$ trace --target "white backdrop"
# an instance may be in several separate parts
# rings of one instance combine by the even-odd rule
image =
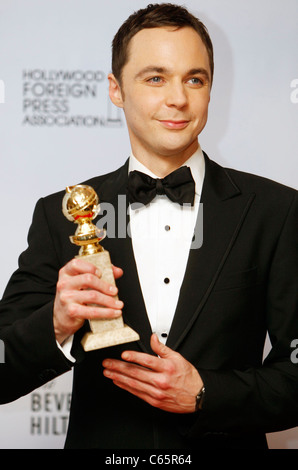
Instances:
[[[110,55],[112,38],[118,28],[131,12],[150,3],[142,0],[21,0],[0,0],[0,142],[2,219],[0,235],[0,295],[16,265],[19,253],[26,248],[26,237],[35,203],[41,197],[93,176],[113,170],[123,163],[130,151],[123,115],[109,104],[107,75],[110,71]],[[215,75],[208,124],[200,139],[201,146],[211,158],[223,165],[258,174],[297,188],[298,152],[298,64],[297,57],[298,29],[298,0],[188,0],[183,3],[206,24],[213,40],[215,51]],[[0,408],[0,448],[63,448],[68,416],[72,374],[69,373],[31,394]],[[267,436],[271,448],[298,448],[298,428]]]

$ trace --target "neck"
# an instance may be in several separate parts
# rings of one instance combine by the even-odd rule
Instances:
[[[188,160],[199,147],[197,140],[193,145],[186,150],[178,154],[172,155],[173,154],[165,155],[159,155],[146,152],[139,151],[132,148],[133,153],[136,159],[158,177],[162,178],[166,176],[180,167]]]

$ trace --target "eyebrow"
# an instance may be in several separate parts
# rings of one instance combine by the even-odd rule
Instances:
[[[189,71],[187,75],[204,75],[209,81],[210,79],[210,75],[208,71],[204,68],[194,68]]]
[[[154,66],[155,65],[150,65],[146,67],[145,67],[138,72],[135,76],[136,79],[142,78],[145,75],[149,73],[172,74],[170,70],[164,67]],[[196,68],[194,68],[189,70],[186,75],[204,75],[210,82],[210,75],[208,71],[204,68],[200,67]]]
[[[169,70],[163,67],[154,66],[154,65],[151,66],[149,65],[140,70],[135,76],[135,78],[140,78],[148,73],[169,73]]]

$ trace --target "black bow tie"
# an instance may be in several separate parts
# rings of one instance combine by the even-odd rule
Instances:
[[[145,174],[138,171],[133,171],[129,173],[128,182],[128,194],[130,203],[139,202],[145,205],[152,201],[155,196],[165,194],[171,201],[176,202],[182,205],[186,203],[193,205],[195,193],[195,184],[189,167],[183,166],[161,179],[155,179]]]

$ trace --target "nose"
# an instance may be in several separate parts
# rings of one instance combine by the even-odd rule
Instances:
[[[180,82],[175,82],[173,83],[168,83],[167,89],[166,92],[166,102],[167,106],[172,107],[182,108],[186,106],[188,102],[188,98],[187,93],[184,87],[184,84]]]

